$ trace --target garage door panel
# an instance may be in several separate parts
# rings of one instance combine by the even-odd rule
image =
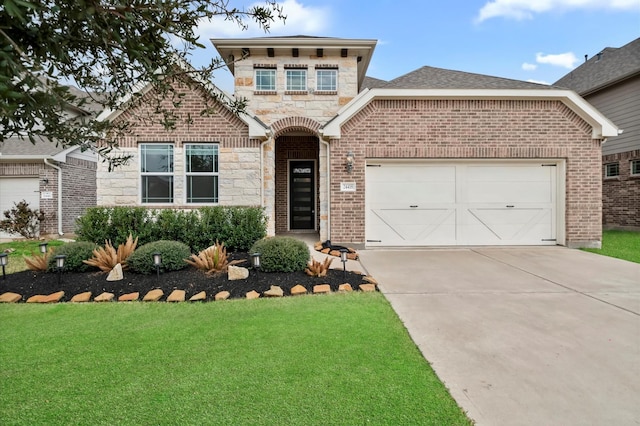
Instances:
[[[24,200],[28,203],[30,208],[34,210],[39,209],[39,201],[40,197],[39,186],[39,181],[37,177],[0,177],[0,218],[4,219],[3,212],[14,207],[14,204]],[[0,238],[18,238],[19,236],[15,234],[11,234],[0,232]]]
[[[406,163],[402,164],[386,164],[367,170],[366,183],[366,209],[365,222],[367,245],[394,246],[459,245],[532,245],[555,244],[556,226],[556,168],[538,163],[501,164],[494,162],[485,164],[457,163],[443,165]]]
[[[377,209],[371,210],[371,217],[367,218],[370,222],[370,230],[372,235],[376,235],[381,242],[392,240],[397,241],[399,245],[418,245],[441,244],[455,237],[456,227],[456,221],[455,208],[441,208],[439,209],[414,209],[410,210],[400,209]],[[374,244],[378,241],[369,241]]]

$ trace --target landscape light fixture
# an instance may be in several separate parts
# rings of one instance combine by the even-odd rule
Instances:
[[[340,250],[340,259],[343,264],[343,279],[347,280],[346,279],[346,270],[347,254],[348,250],[343,248],[341,249]]]
[[[46,242],[42,242],[44,243],[40,243],[39,246],[40,253],[44,254],[43,255],[47,253],[47,249],[48,243]]]
[[[162,261],[161,257],[161,253],[157,252],[156,252],[152,254],[153,258],[153,262],[156,268],[158,282],[159,282],[160,272],[161,261]]]
[[[354,165],[355,159],[354,153],[351,151],[350,150],[347,154],[346,159],[346,167],[347,173],[352,173]]]
[[[55,255],[56,266],[58,273],[58,285],[60,285],[61,281],[61,275],[64,268],[66,257],[66,255],[57,255],[56,257]]]
[[[2,270],[3,280],[7,279],[6,278],[5,272],[5,268],[8,263],[8,254],[4,253],[1,253],[0,256],[0,265],[2,266]]]
[[[251,263],[253,268],[258,272],[261,266],[260,261],[261,261],[260,256],[261,258],[261,253],[259,252],[255,252],[250,255],[251,257]]]

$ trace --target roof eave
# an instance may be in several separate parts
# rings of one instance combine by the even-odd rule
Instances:
[[[374,88],[355,98],[338,112],[337,116],[323,128],[323,137],[328,138],[340,138],[341,126],[375,99],[402,99],[406,98],[417,99],[506,99],[521,100],[525,99],[548,100],[560,100],[579,116],[592,126],[592,139],[602,139],[618,135],[618,128],[585,100],[571,90],[556,90],[512,89],[507,90],[491,89],[476,89],[472,90],[462,89],[394,89]]]

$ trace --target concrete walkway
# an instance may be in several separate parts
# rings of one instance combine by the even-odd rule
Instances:
[[[478,425],[640,425],[640,265],[584,252],[557,247],[537,248],[484,248],[440,250],[360,250],[362,266],[381,283],[379,287],[403,321],[413,339],[458,403]]]

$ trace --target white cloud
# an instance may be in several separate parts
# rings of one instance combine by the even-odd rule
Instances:
[[[547,64],[555,66],[558,66],[570,69],[573,69],[578,61],[578,59],[573,52],[566,52],[568,53],[554,54],[550,54],[536,53],[536,62],[540,64]]]
[[[306,6],[297,0],[286,0],[279,3],[282,7],[283,13],[286,17],[285,22],[277,19],[270,24],[269,32],[266,33],[254,22],[247,19],[248,29],[244,31],[234,22],[218,17],[210,21],[203,21],[198,28],[198,33],[201,37],[201,42],[205,42],[210,38],[239,37],[252,37],[286,35],[315,35],[323,33],[327,30],[326,23],[331,22],[328,8],[321,8]],[[259,5],[264,7],[264,3],[255,3],[248,7]]]
[[[528,82],[540,84],[546,85],[550,85],[551,84],[545,81],[541,80],[527,79],[529,80],[525,80]]]
[[[522,64],[522,69],[526,71],[532,71],[536,70],[537,66],[538,65],[534,64],[527,63],[526,62]]]
[[[480,10],[476,18],[476,22],[480,23],[488,19],[499,17],[509,18],[517,20],[532,19],[534,14],[543,13],[551,11],[578,9],[594,9],[623,10],[640,9],[638,0],[492,0],[485,4]]]

